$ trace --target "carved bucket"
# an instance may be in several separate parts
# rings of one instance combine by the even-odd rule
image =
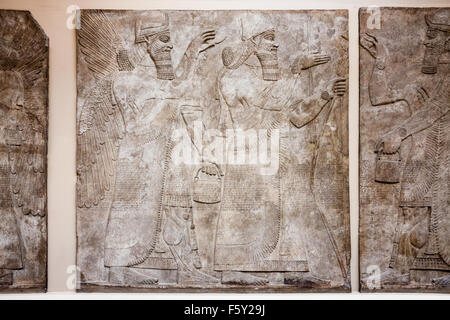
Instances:
[[[201,171],[204,168],[200,168],[195,176],[194,181],[193,200],[197,202],[202,203],[212,204],[220,202],[221,198],[221,190],[222,184],[220,171],[216,167],[216,175],[210,175]]]
[[[383,183],[398,183],[400,179],[401,163],[400,154],[397,152],[393,154],[387,154],[380,152],[377,154],[376,162],[375,181]]]

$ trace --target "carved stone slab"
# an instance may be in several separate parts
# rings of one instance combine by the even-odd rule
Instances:
[[[47,191],[46,187],[47,169],[47,129],[48,107],[47,102],[48,80],[48,38],[28,11],[18,11],[0,10],[0,217],[0,292],[45,291],[47,282],[46,268],[47,264],[47,231],[46,208]]]
[[[347,11],[115,11],[81,10],[77,35],[78,72],[77,229],[78,246],[77,263],[80,269],[80,290],[91,291],[179,290],[290,291],[349,291],[349,242],[347,96],[348,58]]]
[[[449,89],[450,37],[450,8],[368,8],[360,10],[360,262],[362,290],[405,291],[428,291],[449,292],[450,268],[450,217],[449,213],[450,185],[450,93]]]

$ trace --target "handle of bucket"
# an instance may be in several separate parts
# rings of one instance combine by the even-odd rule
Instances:
[[[215,169],[217,177],[218,177],[218,180],[222,179],[221,178],[221,173],[217,165],[214,164]],[[199,175],[200,171],[201,171],[206,167],[204,166],[203,166],[199,168],[196,174],[194,179],[195,179],[196,182],[199,179]],[[206,172],[205,174],[207,174]]]

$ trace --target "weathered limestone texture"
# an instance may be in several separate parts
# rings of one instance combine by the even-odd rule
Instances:
[[[450,8],[369,8],[360,10],[360,243],[361,290],[406,291],[427,291],[450,292],[450,217],[449,213],[450,187],[450,94],[449,88],[450,38]]]
[[[47,282],[47,233],[46,208],[47,191],[46,186],[47,176],[46,172],[47,160],[47,127],[48,55],[48,38],[28,11],[20,11],[0,10],[0,292],[16,292],[45,291]]]
[[[350,247],[349,242],[347,92],[348,60],[347,12],[343,10],[331,11],[117,11],[81,10],[77,35],[78,72],[77,229],[78,246],[77,263],[80,269],[80,289],[86,291],[137,291],[141,290],[236,291],[346,291],[350,289],[349,275]]]

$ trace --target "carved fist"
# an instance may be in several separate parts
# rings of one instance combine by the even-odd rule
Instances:
[[[332,97],[337,96],[343,96],[347,91],[347,82],[346,78],[333,78],[329,83],[326,89],[326,91],[322,92],[322,98],[326,100],[330,100]]]
[[[342,96],[346,93],[347,89],[347,80],[344,78],[338,78],[333,81],[332,90],[333,94],[337,96]]]
[[[399,149],[401,145],[402,139],[401,129],[396,129],[394,130],[389,132],[382,137],[377,143],[375,147],[375,151],[376,153],[381,152],[387,154],[392,154],[396,153]]]
[[[291,70],[293,74],[298,74],[302,70],[308,69],[315,66],[322,64],[324,64],[330,61],[330,56],[325,54],[321,54],[317,51],[315,51],[305,56],[297,57],[291,67]]]

